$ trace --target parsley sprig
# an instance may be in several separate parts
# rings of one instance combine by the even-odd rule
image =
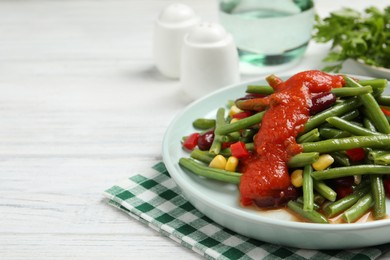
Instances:
[[[332,12],[329,17],[322,19],[317,16],[314,30],[313,39],[317,42],[321,43],[332,42],[331,50],[323,61],[332,63],[333,64],[324,68],[325,71],[334,72],[339,72],[342,67],[344,61],[348,59],[352,59],[364,62],[365,64],[380,67],[390,68],[390,5],[383,10],[380,10],[375,7],[371,7],[364,10],[364,12],[360,12],[350,8],[344,8],[339,11]]]

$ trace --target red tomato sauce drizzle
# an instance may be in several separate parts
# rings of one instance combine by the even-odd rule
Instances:
[[[333,88],[342,87],[345,83],[343,77],[339,75],[330,75],[320,71],[311,70],[299,73],[293,76],[286,81],[280,83],[274,87],[275,93],[268,97],[269,105],[267,110],[262,120],[258,134],[254,137],[255,150],[251,156],[246,160],[242,161],[241,168],[242,175],[239,188],[241,197],[240,199],[243,206],[247,206],[255,204],[261,207],[276,207],[283,204],[289,200],[287,194],[292,188],[288,171],[287,162],[292,156],[302,152],[302,148],[295,140],[297,136],[303,129],[305,124],[309,118],[309,113],[311,105],[311,97],[312,93],[328,92]]]

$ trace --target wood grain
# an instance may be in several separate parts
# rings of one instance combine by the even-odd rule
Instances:
[[[165,0],[120,0],[20,1],[2,0],[0,4],[0,259],[11,259],[200,259],[198,255],[184,248],[107,205],[103,200],[102,192],[120,180],[148,169],[161,160],[161,145],[164,133],[172,118],[192,101],[181,93],[179,81],[166,79],[154,68],[151,49],[152,43],[153,22],[160,10],[171,1]],[[217,21],[216,1],[180,1],[189,4],[207,21]],[[314,45],[309,48],[306,58],[290,72],[321,66],[318,58],[325,55],[325,48]]]

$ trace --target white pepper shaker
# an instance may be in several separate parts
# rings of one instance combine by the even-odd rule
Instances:
[[[225,86],[240,82],[239,62],[239,58],[237,50],[232,37],[223,27],[215,23],[208,23],[202,22],[193,29],[189,34],[185,36],[181,57],[181,84],[183,89],[191,98],[196,99]]]
[[[184,36],[200,22],[200,17],[196,15],[192,8],[184,4],[178,3],[174,3],[169,5],[161,11],[155,23],[154,31],[153,50],[155,64],[159,71],[164,75],[171,78],[179,78],[180,74],[180,52],[183,42]]]

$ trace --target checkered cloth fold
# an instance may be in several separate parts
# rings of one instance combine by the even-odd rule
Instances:
[[[322,259],[375,259],[387,252],[390,248],[390,244],[383,245],[367,248],[351,250],[305,250],[280,246],[245,237],[215,223],[192,206],[181,194],[180,190],[167,171],[163,163],[159,163],[144,174],[134,176],[106,190],[104,194],[108,199],[109,204],[119,209],[143,223],[184,246],[196,252],[207,259]]]

